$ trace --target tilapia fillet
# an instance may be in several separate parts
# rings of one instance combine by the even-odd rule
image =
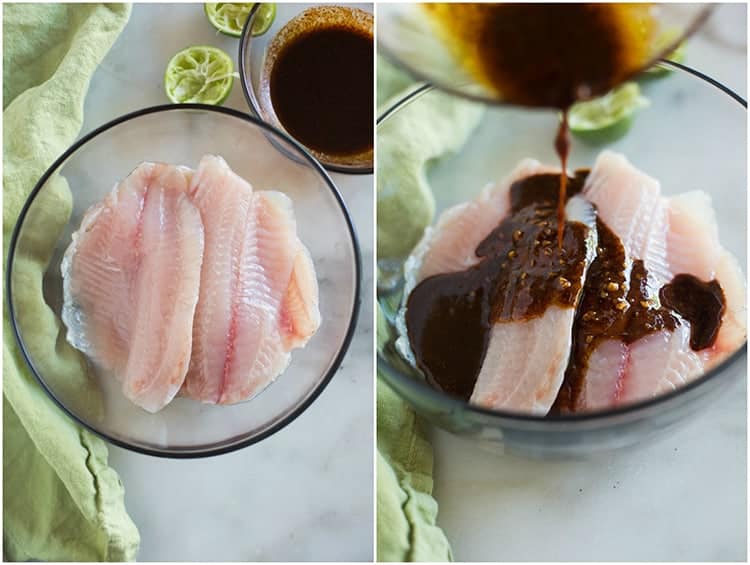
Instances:
[[[104,201],[88,210],[66,253],[62,266],[65,294],[63,320],[68,328],[68,340],[98,365],[110,371],[122,382],[124,396],[151,413],[163,408],[181,390],[183,395],[205,402],[225,404],[250,399],[288,367],[291,349],[304,346],[320,326],[317,279],[309,253],[297,236],[292,203],[282,192],[253,190],[247,182],[235,174],[221,157],[205,156],[196,171],[159,163],[144,163],[134,170]]]
[[[200,211],[206,231],[206,245],[200,294],[193,328],[194,350],[183,391],[186,396],[212,403],[231,403],[253,397],[287,367],[291,347],[303,345],[320,324],[317,312],[317,287],[309,256],[296,235],[296,225],[291,202],[283,193],[270,191],[254,192],[248,183],[233,173],[222,159],[208,156],[202,160],[193,180],[191,194]],[[304,259],[296,260],[300,252]]]
[[[495,322],[490,329],[487,348],[470,399],[471,403],[490,408],[546,414],[552,405],[562,382],[571,346],[571,331],[575,316],[575,303],[580,296],[580,292],[575,296],[571,307],[551,306],[540,316],[529,320]],[[486,187],[475,200],[446,210],[439,219],[434,230],[428,231],[406,264],[408,270],[406,292],[410,292],[419,283],[437,275],[459,272],[479,264],[482,260],[474,251],[511,211],[510,190],[515,182],[534,175],[560,173],[531,159],[523,160],[502,182]],[[572,197],[566,208],[569,220],[583,225],[586,230],[584,266],[579,275],[581,280],[566,281],[580,289],[587,268],[594,256],[596,244],[595,215],[592,206],[580,197]],[[398,347],[414,360],[407,341],[407,307],[401,313],[402,338]],[[513,320],[515,301],[512,285],[507,296],[497,300]],[[528,253],[532,256],[538,252],[537,241],[528,241]],[[515,253],[525,253],[520,248]]]
[[[124,396],[150,412],[156,412],[170,402],[182,385],[188,368],[191,352],[193,313],[197,302],[204,245],[204,232],[199,212],[186,193],[191,174],[187,169],[162,164],[144,163],[137,168],[110,193],[105,200],[88,210],[65,255],[62,265],[65,298],[62,317],[68,329],[68,340],[97,364],[113,373],[121,381]]]
[[[469,402],[485,407],[543,415],[549,411],[556,398],[564,377],[572,344],[572,332],[580,290],[572,307],[549,306],[541,316],[526,320],[495,323],[492,328],[488,348]],[[568,281],[581,287],[594,255],[597,242],[595,224],[595,214],[591,206],[580,197],[574,197],[566,205],[567,220],[583,224],[587,229],[585,264],[578,281]],[[505,300],[508,304],[514,298],[509,296]]]
[[[726,307],[716,342],[709,350],[693,351],[689,346],[690,324],[684,321],[673,331],[664,330],[644,337],[630,344],[609,341],[602,344],[593,353],[585,376],[584,391],[576,406],[577,410],[594,410],[636,402],[668,392],[698,377],[722,360],[741,345],[746,336],[744,290],[744,279],[733,257],[721,247],[709,196],[698,191],[667,198],[661,196],[659,182],[633,167],[623,156],[605,150],[598,158],[587,180],[583,195],[597,206],[598,213],[620,238],[629,258],[642,260],[651,275],[653,288],[658,288],[678,274],[685,273],[704,281],[716,278],[724,290]]]

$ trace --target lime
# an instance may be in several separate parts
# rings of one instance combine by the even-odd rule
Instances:
[[[668,29],[661,33],[655,42],[656,46],[656,51],[660,52],[677,40],[680,34],[678,30],[674,29]],[[666,76],[674,69],[657,64],[644,71],[644,76],[648,78],[654,78]],[[684,63],[686,52],[686,44],[682,42],[673,51],[662,58],[679,63]]]
[[[235,37],[240,37],[244,26],[251,10],[255,3],[204,3],[204,9],[205,13],[211,24],[222,33]],[[276,3],[262,3],[256,13],[251,32],[251,36],[259,36],[266,32],[274,21],[276,13]]]
[[[222,104],[230,94],[235,76],[232,59],[223,50],[210,46],[191,46],[175,54],[169,62],[165,74],[165,91],[170,101],[177,103],[200,103],[218,105]]]
[[[570,107],[568,119],[571,132],[582,141],[593,144],[601,144],[617,140],[625,135],[630,128],[637,110],[648,105],[648,100],[641,95],[639,85],[634,82],[627,82],[601,97],[587,101],[577,103]]]

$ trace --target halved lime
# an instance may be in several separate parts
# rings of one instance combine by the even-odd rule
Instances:
[[[175,54],[169,62],[166,69],[164,82],[167,96],[174,103],[200,103],[216,105],[222,104],[230,94],[236,73],[233,72],[233,62],[229,55],[222,50],[211,46],[191,46]]]
[[[641,95],[639,85],[634,82],[627,82],[601,97],[588,101],[576,103],[570,108],[568,117],[570,130],[575,136],[588,143],[595,144],[601,144],[614,141],[624,136],[630,128],[638,110],[648,105],[648,100]]]
[[[674,29],[668,29],[661,33],[655,42],[657,51],[662,51],[668,46],[674,43],[680,35],[678,30]],[[644,71],[643,75],[648,78],[655,78],[665,76],[673,71],[673,69],[657,64]],[[682,42],[669,54],[664,57],[665,59],[679,63],[683,63],[686,55],[686,43]]]
[[[204,3],[204,11],[209,21],[216,29],[225,34],[235,37],[240,37],[244,26],[251,10],[255,3]],[[274,21],[276,13],[276,3],[262,3],[255,16],[251,30],[251,36],[259,36],[266,32]]]

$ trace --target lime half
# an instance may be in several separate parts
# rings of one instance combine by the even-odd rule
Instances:
[[[174,103],[199,103],[219,105],[225,101],[231,92],[234,76],[232,59],[223,50],[210,46],[191,46],[179,52],[169,61],[165,74],[165,90],[168,98]]]
[[[235,37],[240,37],[243,29],[251,10],[255,3],[204,3],[204,11],[209,21],[216,29],[225,34]],[[263,3],[259,7],[255,17],[251,31],[251,35],[258,36],[266,32],[270,27],[275,19],[276,11],[276,3]]]
[[[661,33],[657,38],[655,42],[657,51],[662,51],[668,46],[676,41],[679,36],[679,31],[674,29],[669,29]],[[654,78],[666,76],[672,72],[674,69],[657,64],[644,71],[643,75],[648,78]],[[663,58],[679,63],[684,63],[686,52],[686,43],[682,42],[670,53]]]
[[[601,144],[614,141],[624,136],[630,128],[638,110],[648,105],[648,100],[641,95],[639,85],[634,82],[627,82],[601,97],[588,101],[576,103],[570,108],[568,119],[571,132],[577,137],[586,142],[593,144]]]

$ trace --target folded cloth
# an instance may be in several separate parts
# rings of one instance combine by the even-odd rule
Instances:
[[[378,165],[378,261],[399,260],[409,253],[433,219],[435,207],[434,197],[427,181],[426,170],[429,163],[459,148],[479,122],[482,111],[481,106],[433,91],[415,104],[405,107],[379,127],[377,139]],[[451,561],[452,553],[444,533],[436,524],[438,505],[432,496],[433,453],[421,421],[412,409],[379,378],[377,385],[377,421],[378,455],[377,484],[377,561]],[[382,112],[408,92],[415,86],[402,72],[381,58],[378,62],[378,104]],[[389,339],[387,322],[378,307],[378,348]]]
[[[140,537],[124,506],[124,489],[117,474],[107,464],[108,451],[103,441],[73,423],[46,395],[29,371],[14,340],[6,308],[4,318],[3,383],[4,400],[3,423],[3,539],[6,560],[85,561],[134,560]],[[3,225],[5,266],[11,233],[22,206],[39,177],[79,134],[83,119],[83,102],[93,73],[125,25],[130,15],[130,5],[36,4],[4,4],[3,9],[4,198]],[[63,375],[80,373],[81,359],[70,350],[57,342],[62,327],[43,300],[42,279],[59,228],[67,222],[71,208],[70,193],[60,177],[50,197],[41,202],[45,223],[18,262],[24,284],[13,287],[21,311],[34,314],[33,350],[48,352],[43,363]]]
[[[483,110],[481,105],[461,99],[446,93],[432,91],[416,102],[405,106],[378,127],[377,144],[377,246],[378,260],[403,259],[421,239],[425,228],[431,224],[435,211],[435,200],[427,180],[427,166],[461,147],[478,124]],[[386,100],[379,108],[388,108],[413,87],[389,97],[387,88],[403,85],[403,81],[390,75],[401,72],[392,67],[378,62],[378,101]]]

